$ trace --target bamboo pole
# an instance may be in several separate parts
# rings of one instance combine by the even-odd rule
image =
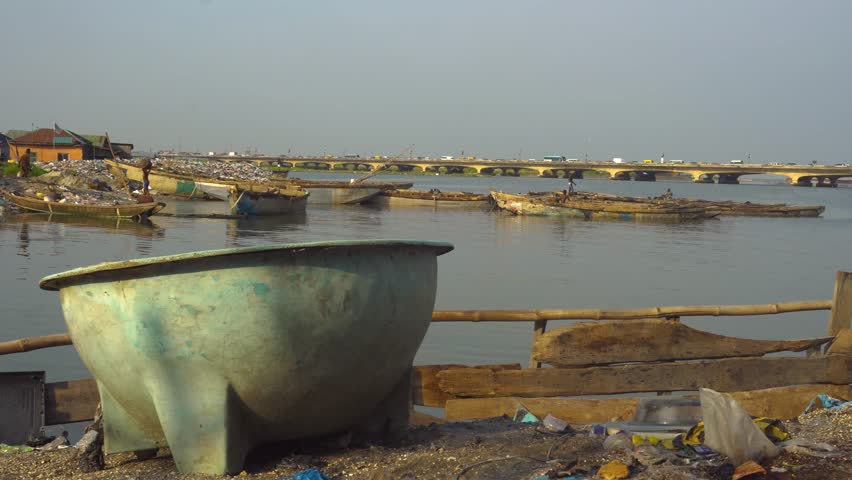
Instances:
[[[45,336],[25,338],[0,343],[0,355],[15,353],[20,353],[50,347],[71,345],[72,342],[69,334],[55,334]]]
[[[432,322],[473,322],[496,321],[502,322],[556,320],[622,320],[646,318],[662,318],[692,316],[734,316],[767,315],[803,311],[832,310],[832,300],[812,300],[810,301],[797,301],[772,304],[700,306],[670,306],[639,309],[608,310],[594,309],[551,309],[529,310],[481,310],[435,311],[432,318]]]
[[[675,318],[685,316],[737,316],[766,315],[804,311],[832,310],[833,300],[812,300],[804,301],[785,302],[774,304],[703,306],[672,306],[616,310],[586,309],[497,310],[483,310],[433,311],[432,322],[536,322],[534,329],[534,337],[543,334],[548,320],[625,320],[649,318]],[[46,336],[20,339],[0,343],[0,355],[23,352],[57,346],[72,345],[69,334],[55,334]]]

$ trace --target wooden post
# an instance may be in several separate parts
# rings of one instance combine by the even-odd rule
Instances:
[[[828,331],[828,335],[837,335],[842,328],[851,328],[852,318],[852,273],[848,272],[838,271],[836,274],[836,280],[831,312],[829,320]]]
[[[534,322],[534,332],[532,340],[530,357],[529,368],[540,368],[542,364],[534,359],[535,351],[534,347],[536,339],[545,333],[547,325],[547,320],[538,320]]]

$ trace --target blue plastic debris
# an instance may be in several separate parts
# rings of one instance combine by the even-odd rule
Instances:
[[[691,445],[690,447],[699,455],[712,455],[716,453],[715,451],[705,445],[701,444],[696,444],[698,445]]]
[[[308,469],[290,476],[281,477],[276,480],[328,480],[330,479],[318,470],[314,469]]]
[[[841,408],[847,405],[852,405],[852,401],[844,401],[830,396],[826,394],[818,394],[809,404],[806,408],[803,413],[807,413],[812,410],[815,406],[816,401],[819,400],[822,406],[816,408],[832,409],[836,409]]]
[[[606,435],[606,425],[596,424],[592,427],[591,433],[592,431],[592,435]]]
[[[533,414],[523,407],[518,407],[514,416],[513,421],[517,423],[538,423],[540,420]]]

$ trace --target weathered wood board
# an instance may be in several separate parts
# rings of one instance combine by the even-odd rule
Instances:
[[[828,329],[828,334],[833,335],[844,328],[852,328],[852,273],[846,272],[838,271],[836,275],[835,289],[833,297]]]
[[[490,371],[507,370],[519,370],[522,368],[520,364],[500,364],[469,367],[464,365],[452,364],[442,364],[436,365],[414,366],[412,385],[412,398],[415,405],[438,407],[444,407],[446,401],[456,397],[440,390],[438,386],[437,374],[442,371],[450,369],[464,368],[485,369]]]
[[[759,356],[774,352],[787,351],[798,352],[828,342],[832,337],[798,340],[757,340],[723,336],[695,329],[676,321],[656,319],[627,321],[584,322],[553,330],[535,337],[532,358],[539,362],[562,367],[621,363]]]
[[[830,355],[852,355],[852,329],[848,328],[839,330],[833,342],[826,353]]]
[[[549,413],[570,423],[592,423],[609,421],[616,416],[626,419],[632,418],[640,398],[636,397],[602,398],[595,399],[581,398],[539,398],[500,397],[496,398],[479,398],[457,399],[447,401],[444,418],[449,421],[468,420],[497,417],[505,415],[512,416],[521,405],[541,419]],[[797,417],[817,394],[824,393],[837,398],[852,399],[852,385],[810,384],[730,393],[750,415],[786,419]]]
[[[834,355],[826,357],[802,358],[744,358],[583,368],[549,368],[512,371],[494,371],[479,369],[450,369],[438,373],[438,386],[441,391],[457,397],[541,397],[612,394],[618,393],[697,390],[703,387],[725,392],[814,383],[849,384],[852,380],[852,357]]]
[[[81,379],[75,380],[49,383],[45,384],[45,425],[52,425],[92,420],[100,398],[95,379]]]

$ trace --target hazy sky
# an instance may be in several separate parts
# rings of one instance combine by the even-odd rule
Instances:
[[[852,1],[666,1],[343,1],[71,1],[5,0],[0,7],[4,67],[0,82],[0,130],[59,124],[82,134],[108,131],[114,140],[134,142],[137,149],[244,150],[249,147],[268,153],[349,153],[394,155],[415,143],[415,155],[475,155],[497,158],[537,158],[550,154],[601,159],[617,155],[632,160],[665,156],[693,161],[725,161],[751,153],[755,162],[847,161],[852,147],[852,59]]]

